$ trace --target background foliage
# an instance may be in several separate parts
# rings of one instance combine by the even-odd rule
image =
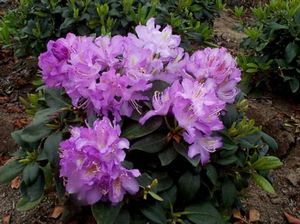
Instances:
[[[300,0],[271,0],[270,3],[263,6],[252,8],[252,13],[254,17],[254,21],[249,26],[245,28],[245,33],[248,37],[244,39],[241,46],[245,49],[247,56],[240,56],[240,64],[246,74],[244,80],[248,86],[254,85],[253,86],[267,83],[273,86],[273,89],[279,88],[282,91],[286,87],[281,83],[286,82],[289,84],[290,90],[294,93],[299,90],[300,68]]]
[[[51,39],[55,39],[58,37],[65,36],[69,31],[79,35],[88,35],[93,34],[98,36],[108,34],[114,35],[119,34],[125,35],[140,23],[143,24],[151,17],[156,17],[156,23],[163,25],[170,24],[173,28],[175,33],[180,34],[183,40],[182,45],[187,48],[193,43],[198,44],[209,43],[212,37],[212,31],[211,26],[214,18],[218,13],[218,8],[214,1],[206,0],[182,0],[178,1],[166,0],[104,0],[71,0],[67,1],[59,0],[21,0],[19,7],[15,10],[7,13],[2,19],[0,23],[0,43],[13,47],[15,51],[15,56],[37,55],[45,49],[45,44]]]

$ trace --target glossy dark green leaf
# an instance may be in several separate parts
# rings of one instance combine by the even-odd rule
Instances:
[[[160,192],[170,188],[173,184],[173,180],[169,175],[169,173],[165,172],[161,173],[153,173],[153,178],[156,178],[158,181],[157,187],[156,188],[157,192]]]
[[[162,123],[162,118],[160,117],[155,117],[151,119],[150,119],[143,125],[142,125],[139,123],[134,121],[126,127],[124,129],[122,132],[122,137],[124,137],[130,140],[142,137],[152,133],[160,127]]]
[[[284,164],[280,161],[280,159],[274,156],[266,156],[259,158],[257,161],[252,164],[252,167],[257,170],[266,170],[275,169],[280,167]]]
[[[63,96],[63,91],[61,89],[47,88],[45,90],[45,100],[48,106],[52,108],[61,108],[65,107],[69,105],[66,101],[66,100]]]
[[[22,128],[21,130],[18,130],[11,133],[11,136],[16,143],[20,146],[25,149],[25,148],[29,148],[30,147],[28,143],[29,142],[24,141],[21,137],[23,132]]]
[[[58,111],[57,108],[46,108],[48,109],[44,109],[37,112],[31,124],[30,124],[24,128],[21,137],[22,140],[28,142],[35,142],[47,136],[51,131],[52,130],[45,125],[51,120],[51,115],[52,115]]]
[[[185,210],[186,213],[190,213],[187,216],[188,219],[195,224],[225,224],[225,223],[222,218],[222,217],[215,207],[210,203],[208,202],[204,202],[206,203],[195,204],[187,207]]]
[[[226,113],[223,117],[222,119],[224,124],[227,128],[231,127],[232,123],[236,121],[238,118],[238,112],[235,106],[236,105],[228,105],[226,108]]]
[[[114,224],[120,212],[122,205],[121,203],[120,203],[116,205],[112,205],[109,203],[99,202],[93,205],[92,206],[92,212],[97,224]]]
[[[235,155],[231,155],[231,156],[223,158],[218,159],[216,162],[221,165],[229,165],[235,163],[238,159]]]
[[[184,201],[191,201],[195,196],[199,190],[200,188],[200,175],[198,174],[192,174],[191,172],[187,171],[179,178],[178,185],[178,189],[179,195],[181,195]]]
[[[129,210],[123,209],[122,209],[118,215],[115,221],[115,224],[130,224],[130,215],[128,211]]]
[[[32,162],[32,163],[27,164],[24,169],[23,172],[22,180],[24,181],[26,185],[29,185],[35,181],[39,174],[40,169],[38,164],[36,162]]]
[[[216,168],[213,165],[209,164],[205,167],[206,171],[206,174],[210,181],[215,185],[217,184],[218,180],[218,176]]]
[[[297,56],[298,55],[300,54],[300,50],[299,46],[295,43],[293,42],[291,42],[286,46],[285,51],[285,56],[288,63],[291,63]]]
[[[149,153],[156,153],[162,150],[166,144],[166,136],[163,134],[158,133],[154,133],[152,134],[147,136],[136,142],[131,146],[130,150],[138,150],[143,151]]]
[[[173,162],[177,157],[178,153],[177,152],[174,148],[175,147],[171,146],[167,148],[166,149],[159,153],[159,155],[158,155],[162,166],[166,166]]]
[[[44,177],[41,172],[40,174],[32,184],[31,182],[28,186],[23,180],[20,187],[20,189],[23,197],[24,197],[30,201],[32,202],[38,200],[43,195],[44,191],[45,182],[44,181]]]
[[[46,139],[44,143],[43,152],[46,156],[49,162],[54,165],[57,164],[58,160],[59,145],[61,142],[63,137],[61,132],[57,132],[53,133]]]
[[[300,84],[298,79],[294,77],[288,81],[292,92],[295,93],[299,90],[299,88]]]
[[[27,211],[31,209],[33,209],[39,205],[43,199],[43,196],[40,197],[40,198],[34,201],[30,201],[26,198],[24,198],[24,197],[20,199],[16,205],[17,212],[18,211],[23,212]]]
[[[74,24],[75,20],[72,18],[66,18],[62,24],[60,26],[60,30],[62,30],[66,29],[73,24]]]
[[[144,187],[148,186],[149,185],[150,185],[154,178],[152,178],[149,174],[145,173],[142,173],[137,179],[140,185]]]
[[[237,195],[237,191],[235,186],[233,182],[229,180],[228,180],[223,183],[222,184],[222,196],[223,202],[226,208],[227,207],[231,207],[233,204],[235,200]]]
[[[188,161],[194,166],[195,166],[195,167],[199,165],[200,161],[200,157],[198,157],[190,158],[188,155],[188,149],[185,145],[181,144],[179,144],[174,141],[173,144],[174,147],[176,151]]]
[[[162,206],[165,208],[170,208],[170,206],[171,206],[176,202],[177,196],[177,188],[178,187],[174,186],[173,187],[161,193],[161,197],[165,200],[162,202]]]
[[[278,145],[275,139],[263,132],[260,132],[261,135],[264,141],[268,144],[270,148],[274,150],[278,149]]]
[[[165,212],[161,205],[158,203],[153,204],[155,205],[149,205],[141,209],[142,214],[146,217],[153,222],[157,224],[163,224],[167,223],[167,220]]]
[[[22,172],[25,166],[22,164],[17,161],[19,160],[13,160],[0,167],[0,183],[7,183],[14,179],[17,176]]]

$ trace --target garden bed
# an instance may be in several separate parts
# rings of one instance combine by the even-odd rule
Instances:
[[[244,198],[242,201],[247,210],[255,208],[259,213],[260,217],[258,223],[264,223],[281,224],[286,222],[283,212],[286,212],[295,216],[300,216],[300,146],[298,141],[300,129],[300,107],[298,103],[284,98],[273,95],[268,95],[263,97],[253,98],[250,97],[248,114],[250,118],[254,118],[257,124],[262,126],[264,131],[274,137],[279,142],[279,148],[276,154],[280,156],[284,162],[284,166],[271,174],[277,195],[271,196],[259,189],[256,185],[252,184],[247,189],[242,192]],[[14,58],[9,51],[5,51],[0,54],[1,61],[0,76],[0,140],[0,165],[4,164],[9,157],[9,153],[15,152],[17,146],[13,142],[9,135],[13,130],[18,129],[27,124],[28,120],[23,107],[18,101],[19,96],[24,96],[33,89],[31,84],[32,80],[30,74],[34,73],[36,62],[29,58],[20,61]],[[9,186],[0,186],[0,218],[10,216],[12,223],[60,223],[57,219],[50,217],[57,202],[53,194],[45,198],[45,202],[35,209],[25,213],[15,212],[15,205],[20,196],[17,190],[13,189]],[[227,47],[235,54],[238,49],[239,42],[244,35],[234,30],[235,19],[226,12],[222,17],[215,22],[216,40],[219,45]],[[81,221],[88,219],[82,212],[77,221],[70,222],[73,223],[94,223],[94,221]],[[246,216],[249,211],[245,211]]]

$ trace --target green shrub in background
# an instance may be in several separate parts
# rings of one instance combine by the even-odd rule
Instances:
[[[152,17],[156,17],[156,21],[161,25],[170,24],[173,28],[175,33],[180,34],[182,38],[182,45],[187,48],[193,43],[198,44],[209,43],[212,37],[212,27],[213,18],[218,14],[218,5],[214,1],[206,0],[181,0],[177,1],[171,0],[98,0],[71,0],[67,1],[59,0],[21,0],[19,7],[15,10],[7,13],[2,19],[0,23],[0,44],[13,47],[16,56],[37,55],[43,51],[47,42],[58,37],[65,36],[69,31],[79,35],[88,35],[92,34],[99,35],[109,34],[113,35],[118,34],[125,34],[132,30],[139,23],[145,24],[148,19]]]
[[[246,56],[240,56],[240,65],[244,71],[245,75],[244,82],[247,85],[258,85],[262,82],[274,85],[275,82],[277,88],[282,86],[276,84],[284,82],[288,82],[292,92],[295,93],[299,90],[300,70],[300,0],[271,0],[268,4],[251,9],[254,17],[254,21],[249,27],[245,28],[245,34],[248,36],[243,41],[241,45],[246,51]]]

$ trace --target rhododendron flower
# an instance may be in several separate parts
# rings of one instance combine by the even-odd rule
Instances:
[[[241,71],[237,67],[235,59],[229,54],[225,48],[217,48],[213,49],[209,48],[205,48],[207,49],[197,51],[190,57],[189,62],[186,67],[187,74],[192,78],[202,82],[208,79],[212,79],[216,85],[215,88],[219,93],[217,94],[220,99],[228,103],[233,103],[234,100],[239,91],[236,88],[237,83],[241,80]]]
[[[93,204],[100,200],[115,203],[122,201],[126,192],[133,194],[138,193],[139,186],[135,178],[140,175],[139,170],[128,170],[122,166],[125,156],[124,150],[129,148],[129,140],[119,137],[121,133],[119,126],[111,123],[105,116],[102,120],[95,121],[92,128],[76,127],[71,129],[71,137],[60,144],[61,149],[60,172],[60,176],[64,178],[66,186],[66,190],[71,194],[75,194],[78,200],[86,204]]]
[[[70,34],[63,38],[48,43],[46,52],[40,55],[39,63],[46,86],[51,87],[63,87],[72,101],[73,106],[83,108],[89,113],[95,114],[99,117],[112,117],[116,122],[120,122],[123,116],[131,117],[135,109],[141,115],[147,100],[151,100],[147,95],[154,81],[159,80],[166,81],[170,86],[161,92],[155,91],[152,100],[152,109],[144,113],[139,120],[142,125],[151,117],[171,115],[175,118],[184,140],[189,144],[189,157],[199,156],[203,165],[209,160],[210,153],[221,146],[221,140],[217,137],[213,137],[215,131],[223,130],[223,124],[220,118],[220,112],[224,110],[227,103],[233,103],[239,91],[236,86],[241,78],[241,73],[234,59],[225,48],[215,49],[208,48],[197,51],[190,56],[180,46],[180,36],[172,34],[172,29],[169,25],[163,28],[155,24],[155,20],[152,18],[147,21],[146,25],[138,25],[135,30],[136,34],[129,33],[127,37],[118,35],[113,37],[105,36],[96,38],[88,37],[80,37]],[[128,171],[117,164],[124,159],[125,155],[123,149],[127,147],[124,140],[119,140],[120,132],[113,139],[123,142],[123,147],[102,143],[98,144],[94,133],[98,128],[96,122],[94,129],[78,128],[73,128],[71,139],[62,144],[63,148],[71,148],[74,152],[74,161],[81,161],[81,156],[88,158],[96,149],[110,159],[103,161],[104,156],[99,160],[95,158],[94,165],[85,162],[84,169],[93,170],[99,167],[104,174],[96,178],[95,185],[100,184],[107,187],[107,192],[116,192],[111,190],[112,183],[122,190],[113,196],[108,193],[98,198],[116,202],[127,190],[126,177],[134,179],[137,173]],[[79,198],[84,198],[87,191],[100,196],[99,192],[92,187],[75,190],[78,183],[72,184],[72,175],[68,175],[68,189],[77,194]],[[110,179],[114,165],[118,167],[113,169],[116,174],[129,172],[123,179]],[[79,136],[83,133],[89,133],[82,137],[78,137],[83,145],[73,145],[75,132]],[[103,149],[115,152],[110,154]],[[74,162],[74,167],[81,165]],[[82,178],[86,180],[86,176],[82,174]],[[107,130],[111,130],[105,126]]]
[[[180,44],[181,38],[177,35],[172,35],[172,29],[170,26],[166,26],[161,32],[160,30],[160,26],[155,24],[155,20],[156,19],[152,18],[147,21],[146,26],[141,25],[137,26],[135,30],[137,34],[138,39],[133,35],[128,35],[133,39],[137,46],[144,48],[149,49],[156,54],[161,56],[164,60],[165,59],[175,58],[179,52],[178,47]]]
[[[216,149],[220,148],[222,145],[222,140],[220,137],[202,136],[200,133],[197,137],[197,140],[189,147],[188,156],[192,158],[198,155],[200,155],[201,162],[202,164],[206,164],[209,161],[210,157],[210,153],[212,153],[216,151]]]

